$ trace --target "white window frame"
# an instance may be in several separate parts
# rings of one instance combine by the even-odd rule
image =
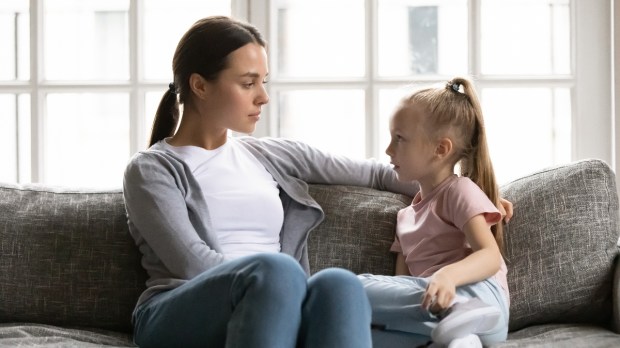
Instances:
[[[613,0],[571,0],[571,47],[572,75],[564,77],[502,76],[481,75],[480,70],[480,48],[478,44],[480,35],[480,0],[469,0],[469,39],[470,65],[468,74],[476,77],[476,82],[479,88],[500,86],[539,85],[570,88],[572,96],[572,160],[598,158],[609,164],[616,173],[617,182],[620,183],[618,172],[619,155],[615,145],[620,133],[620,111],[613,111],[614,100],[620,100],[620,78],[615,78],[616,91],[614,96],[612,81],[612,55],[613,13],[620,19],[620,8],[612,6]],[[343,80],[338,82],[318,81],[291,81],[272,79],[268,87],[271,94],[282,90],[302,88],[330,88],[346,86],[364,89],[366,93],[367,147],[368,157],[379,157],[376,152],[378,135],[374,133],[378,128],[378,87],[401,86],[409,80],[381,79],[376,76],[378,28],[372,13],[377,10],[377,2],[390,0],[366,0],[367,37],[371,39],[366,48],[367,78]],[[269,20],[275,15],[271,11],[272,0],[249,0],[247,18],[263,32],[272,46],[277,40],[269,40],[276,29]],[[259,136],[278,136],[277,123],[277,103],[269,103],[264,113],[267,117],[260,123],[254,135]],[[615,67],[620,68],[620,30],[616,22],[615,33]],[[275,61],[271,60],[272,69]]]
[[[141,2],[149,0],[129,0],[129,80],[125,81],[49,81],[44,79],[43,34],[44,25],[43,10],[44,0],[29,0],[30,16],[30,79],[26,81],[0,81],[0,93],[17,94],[30,94],[30,133],[31,141],[30,164],[30,175],[19,175],[19,167],[17,181],[45,182],[44,171],[45,162],[44,155],[45,99],[47,94],[54,93],[90,93],[113,92],[129,93],[129,114],[130,144],[127,155],[128,159],[134,153],[146,147],[145,141],[149,126],[145,124],[145,96],[147,92],[156,91],[163,93],[167,88],[169,81],[161,81],[147,80],[143,78],[144,74],[139,63],[144,55],[138,42],[143,42],[140,30],[142,29]],[[232,0],[232,16],[247,20],[248,6],[247,0]],[[18,153],[17,165],[22,160]],[[29,180],[22,180],[25,176]]]
[[[561,87],[570,87],[572,92],[572,159],[599,158],[610,164],[616,173],[617,182],[620,183],[618,167],[620,163],[620,152],[616,148],[620,134],[620,110],[614,107],[620,99],[620,63],[620,25],[614,18],[620,19],[620,6],[615,6],[613,0],[572,0],[571,11],[573,76],[551,81]],[[43,81],[43,35],[42,0],[30,0],[30,80],[0,82],[0,93],[20,94],[25,93],[30,95],[31,127],[30,182],[44,182],[43,173],[43,143],[45,111],[44,102],[45,94],[57,92],[128,92],[130,96],[130,146],[128,156],[145,147],[144,141],[148,127],[144,123],[145,117],[144,103],[145,93],[151,91],[164,91],[169,81],[144,81],[139,64],[142,54],[138,44],[140,36],[140,0],[129,0],[130,81],[82,82],[70,83]],[[369,78],[347,81],[348,86],[360,87],[366,90],[366,120],[370,130],[378,129],[378,111],[377,94],[380,87],[400,85],[402,81],[375,79],[377,55],[376,46],[378,31],[373,15],[379,1],[390,0],[366,0],[367,36],[371,39],[366,49],[366,59]],[[254,23],[268,39],[276,28],[270,26],[272,0],[232,0],[233,16]],[[476,63],[479,52],[477,45],[480,0],[469,0],[470,12],[470,74],[474,75],[480,70]],[[265,109],[263,122],[259,122],[255,136],[277,136],[276,103],[270,103]],[[272,80],[268,87],[270,93],[279,90],[302,87],[333,87],[344,83],[326,82],[319,83],[276,81]],[[480,87],[511,84],[517,84],[521,81],[535,83],[536,79],[510,79],[499,77],[481,76],[477,81]],[[378,140],[378,134],[368,133],[367,138],[367,152],[372,156]]]

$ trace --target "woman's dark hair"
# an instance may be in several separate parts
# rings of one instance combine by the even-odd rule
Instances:
[[[227,68],[229,54],[234,51],[249,43],[256,43],[264,47],[266,43],[259,31],[252,25],[225,16],[211,16],[197,21],[184,35],[179,42],[174,55],[172,64],[173,72],[173,82],[163,96],[161,100],[154,119],[149,145],[150,146],[163,139],[173,135],[176,129],[180,115],[179,106],[189,100],[190,95],[189,78],[193,73],[197,73],[207,80],[212,81],[217,79],[221,71]]]

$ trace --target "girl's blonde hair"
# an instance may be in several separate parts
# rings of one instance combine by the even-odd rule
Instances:
[[[473,182],[477,184],[488,197],[499,208],[500,202],[499,190],[489,153],[486,137],[482,110],[473,83],[462,77],[456,77],[446,83],[445,88],[430,88],[419,90],[404,101],[405,105],[414,104],[426,113],[423,123],[431,139],[440,137],[450,134],[454,150],[454,165],[459,164],[460,170],[460,175],[469,177]],[[501,222],[491,228],[496,241],[501,250],[503,250],[503,234]]]

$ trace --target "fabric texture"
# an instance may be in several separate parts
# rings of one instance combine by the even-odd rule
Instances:
[[[0,184],[0,323],[0,347],[133,347],[130,336],[130,316],[138,296],[145,288],[146,274],[140,264],[140,254],[128,232],[121,191],[70,190],[45,186]],[[618,280],[612,290],[618,235],[618,200],[614,175],[605,163],[597,160],[588,160],[543,170],[503,186],[501,194],[515,204],[515,215],[506,228],[506,259],[512,300],[508,341],[492,347],[620,347],[620,336],[612,331],[612,312],[620,313]],[[311,272],[332,266],[348,268],[356,273],[393,274],[395,256],[389,251],[393,238],[396,212],[411,202],[411,198],[387,192],[347,186],[309,185],[310,193],[325,211],[326,219],[310,233],[308,243]]]
[[[397,212],[411,202],[411,197],[403,195],[360,187],[333,185],[311,185],[309,192],[321,206],[326,216],[322,223],[309,234],[308,243],[310,268],[312,273],[328,267],[340,267],[350,270],[355,273],[394,274],[395,256],[389,250],[394,238],[395,225]]]
[[[510,332],[530,325],[552,323],[586,323],[604,325],[610,323],[612,315],[612,285],[614,261],[618,253],[618,201],[614,174],[605,163],[597,160],[585,160],[571,164],[547,169],[519,179],[501,188],[502,196],[514,204],[514,216],[505,229],[505,257],[508,269],[508,279],[511,296]]]
[[[146,275],[140,264],[140,257],[128,231],[121,191],[90,192],[83,190],[71,190],[33,185],[1,185],[0,193],[0,322],[30,322],[59,325],[93,327],[130,332],[132,308],[145,283]]]

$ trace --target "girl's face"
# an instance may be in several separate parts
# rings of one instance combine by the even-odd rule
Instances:
[[[218,128],[225,128],[238,132],[248,134],[253,132],[260,117],[262,106],[268,103],[269,99],[265,86],[268,73],[267,55],[265,49],[260,44],[250,43],[228,54],[228,67],[221,72],[217,80],[207,83],[206,94],[203,105],[205,112]]]
[[[431,142],[429,136],[425,130],[422,121],[424,116],[419,108],[414,105],[409,105],[399,108],[391,118],[390,124],[391,141],[385,152],[390,158],[398,177],[399,181],[421,181],[432,175],[433,171],[434,155],[434,147]]]

